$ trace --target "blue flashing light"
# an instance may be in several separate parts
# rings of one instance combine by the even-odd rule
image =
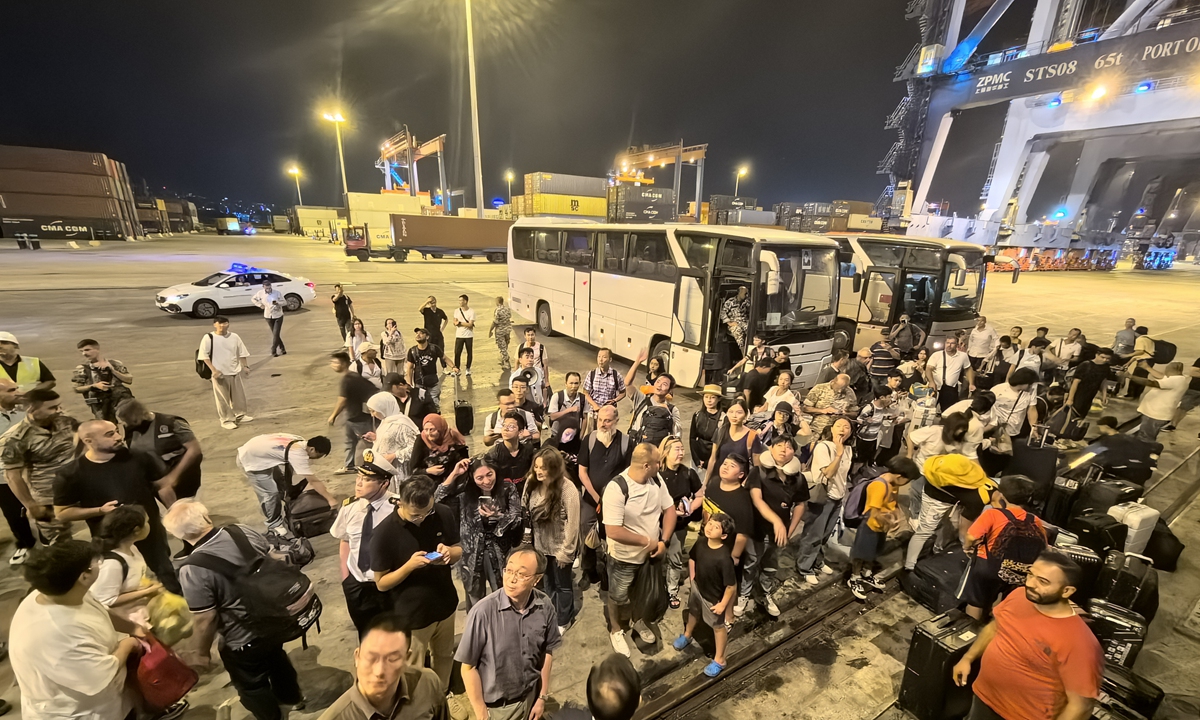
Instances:
[[[1051,99],[1048,105],[1050,108],[1054,108],[1060,106],[1063,101],[1061,95],[1058,95]]]
[[[1144,215],[1146,211],[1146,207],[1139,207],[1136,212],[1137,215]]]
[[[497,197],[492,200],[492,204],[494,208],[498,208],[504,205],[505,201],[499,197]]]
[[[1065,209],[1060,209],[1054,213],[1053,218],[1056,219],[1061,219],[1066,217],[1067,213]]]
[[[232,273],[261,272],[264,270],[258,267],[248,266],[242,263],[232,263],[227,271],[227,272]]]
[[[1135,93],[1142,93],[1150,91],[1154,88],[1154,83],[1151,81],[1143,81],[1136,86],[1134,90]]]

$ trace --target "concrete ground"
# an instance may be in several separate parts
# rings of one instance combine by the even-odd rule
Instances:
[[[457,383],[460,398],[472,401],[478,418],[495,408],[494,390],[502,381],[496,348],[485,336],[495,296],[507,294],[505,267],[478,260],[378,261],[363,263],[344,257],[339,248],[299,237],[267,234],[249,238],[187,235],[148,242],[34,252],[0,249],[0,292],[5,310],[0,328],[18,335],[25,353],[43,358],[66,387],[77,356],[73,345],[84,336],[99,339],[107,355],[124,361],[135,375],[132,391],[153,409],[188,417],[205,448],[203,500],[220,520],[262,526],[255,499],[235,465],[235,449],[254,435],[274,431],[330,435],[336,451],[316,467],[337,495],[352,493],[352,477],[329,475],[340,464],[341,430],[323,424],[336,397],[336,382],[327,367],[327,355],[341,343],[328,300],[333,282],[343,283],[370,330],[377,334],[385,318],[395,317],[410,343],[418,308],[431,293],[450,309],[461,292],[469,294],[480,318],[473,377],[447,383],[443,397],[448,409]],[[1003,274],[994,277],[985,297],[985,312],[1001,330],[1020,323],[1030,338],[1038,325],[1050,325],[1053,337],[1077,325],[1095,342],[1106,345],[1128,315],[1179,346],[1181,360],[1200,356],[1194,309],[1200,296],[1200,279],[1191,265],[1165,272],[1027,273],[1013,286]],[[283,335],[290,354],[268,358],[269,330],[256,311],[232,313],[233,326],[253,353],[248,391],[252,423],[228,432],[217,423],[208,383],[193,375],[194,349],[211,326],[201,320],[167,315],[153,306],[154,292],[168,285],[198,279],[231,263],[240,262],[304,276],[318,284],[317,301],[286,318]],[[740,693],[713,708],[714,718],[751,716],[874,718],[896,695],[910,628],[928,614],[900,595],[881,604],[850,629],[838,630],[830,649],[787,665],[758,692]],[[318,557],[307,569],[326,601],[321,634],[310,638],[310,648],[289,647],[311,703],[301,718],[314,717],[349,685],[354,636],[341,597],[333,538],[317,538]],[[1174,628],[1183,624],[1200,596],[1200,576],[1192,553],[1185,553],[1179,572],[1161,575],[1163,604],[1138,667],[1173,693],[1200,694],[1195,672],[1196,640]],[[589,664],[610,650],[597,587],[580,592],[581,616],[556,659],[553,693],[558,701],[582,702]],[[1196,436],[1200,422],[1191,418],[1167,440],[1162,469],[1180,468],[1150,494],[1149,505],[1166,508],[1197,475]],[[650,678],[691,677],[704,665],[694,647],[680,658],[668,644],[680,630],[679,614],[671,612],[660,631],[665,642],[635,650],[634,661]],[[560,388],[564,371],[592,368],[594,351],[565,337],[548,340],[553,385]],[[216,706],[236,697],[224,673],[210,673],[191,696],[193,718],[216,717]],[[25,584],[0,562],[0,629],[5,627]],[[1200,543],[1198,515],[1194,507],[1181,515],[1174,528],[1189,545]],[[735,631],[735,641],[756,642],[772,625],[758,613]],[[784,562],[785,606],[813,591],[797,584],[788,562]],[[693,392],[679,391],[675,397],[686,420],[699,404]],[[67,411],[79,419],[89,416],[81,399],[67,393]],[[1131,418],[1133,408],[1114,400],[1113,412]],[[17,689],[11,688],[1,695],[19,706]],[[247,717],[235,700],[232,718]],[[0,689],[8,672],[0,665]],[[477,434],[472,451],[483,451]]]

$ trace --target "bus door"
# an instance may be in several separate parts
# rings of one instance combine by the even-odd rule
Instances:
[[[586,341],[590,339],[591,327],[591,270],[595,248],[594,233],[583,230],[568,230],[564,232],[562,263],[574,268],[574,330],[573,337]]]
[[[878,341],[883,330],[891,327],[893,320],[893,310],[896,304],[897,270],[893,268],[870,267],[865,271],[857,317],[856,335],[852,344],[854,349],[868,347]]]
[[[706,369],[716,364],[716,353],[706,353],[709,319],[712,309],[711,304],[710,279],[706,270],[694,268],[678,268],[674,294],[674,309],[671,331],[671,347],[668,367],[676,382],[684,387],[695,387],[699,385]]]

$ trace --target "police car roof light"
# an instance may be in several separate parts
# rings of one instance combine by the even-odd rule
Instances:
[[[231,263],[231,264],[227,272],[234,273],[240,273],[261,271],[263,269],[246,265],[242,263]]]

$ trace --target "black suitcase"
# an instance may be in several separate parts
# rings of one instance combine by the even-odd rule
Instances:
[[[918,560],[913,571],[905,573],[901,576],[901,588],[915,600],[936,613],[943,613],[961,606],[962,602],[959,598],[959,587],[969,566],[970,560],[960,546],[954,546],[945,552],[929,555]]]
[[[952,680],[952,670],[965,654],[978,635],[980,623],[956,609],[921,622],[915,629],[908,654],[897,704],[920,720],[948,720],[964,717],[969,711],[973,696],[970,687],[978,670],[978,663],[974,667],[968,685],[959,688]]]
[[[1174,572],[1177,568],[1179,558],[1185,546],[1173,533],[1165,521],[1160,517],[1142,554],[1152,559],[1155,569],[1170,572]]]
[[[294,498],[284,503],[286,525],[295,536],[308,538],[321,536],[329,532],[337,517],[338,509],[330,507],[328,501],[314,490],[308,488]]]
[[[1105,478],[1086,484],[1081,488],[1072,508],[1072,515],[1078,515],[1088,512],[1106,513],[1109,508],[1115,505],[1128,502],[1136,502],[1142,495],[1143,489],[1140,485],[1128,481],[1115,478]]]
[[[1119,665],[1108,663],[1105,668],[1101,683],[1102,705],[1105,695],[1146,718],[1153,718],[1164,698],[1164,691],[1154,683]]]
[[[473,407],[469,401],[458,399],[458,389],[456,381],[455,386],[455,399],[454,403],[455,423],[456,429],[463,435],[468,435],[472,432],[475,421]]]
[[[1056,525],[1065,526],[1071,517],[1071,509],[1078,495],[1082,481],[1064,476],[1057,476],[1046,500],[1044,512],[1041,518]]]
[[[1100,599],[1094,599],[1087,602],[1087,607],[1090,618],[1090,627],[1100,643],[1107,661],[1131,669],[1143,645],[1147,629],[1146,619],[1137,613]]]
[[[1034,482],[1034,492],[1030,507],[1042,509],[1051,491],[1058,473],[1059,451],[1054,445],[1043,445],[1044,433],[1041,440],[1033,436],[1025,440],[1014,440],[1013,445],[1013,453],[1003,475],[1025,475]]]
[[[1143,556],[1113,550],[1107,556],[1097,579],[1092,596],[1140,614],[1149,622],[1153,620],[1157,612],[1159,604],[1159,591],[1157,573],[1149,559]]]
[[[1105,557],[1109,550],[1124,548],[1128,531],[1128,527],[1108,515],[1103,511],[1087,513],[1075,516],[1068,524],[1068,530],[1076,534],[1079,538],[1079,544],[1092,549],[1101,557]]]
[[[1071,599],[1079,602],[1093,596],[1092,592],[1102,565],[1101,556],[1090,548],[1081,545],[1065,544],[1059,544],[1054,549],[1066,555],[1080,566],[1082,574],[1079,586],[1076,593]]]

